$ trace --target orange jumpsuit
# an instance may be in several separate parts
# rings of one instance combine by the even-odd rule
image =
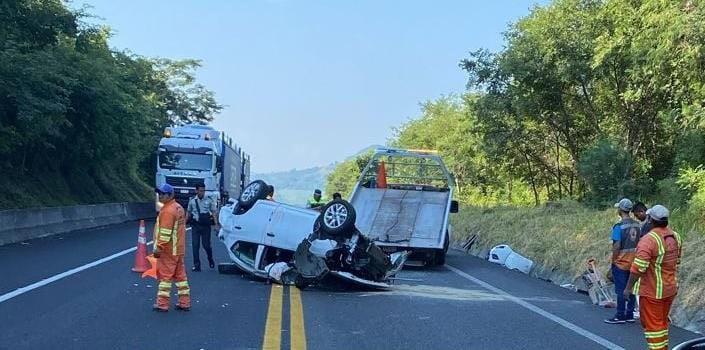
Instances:
[[[681,237],[669,228],[657,228],[653,229],[639,241],[636,256],[631,267],[631,273],[639,277],[634,286],[634,293],[639,295],[640,317],[649,350],[657,350],[668,349],[669,337],[669,314],[672,303],[677,293],[678,286],[677,281],[677,266],[680,262],[681,252]]]
[[[178,302],[179,307],[190,308],[190,291],[187,279],[184,260],[185,250],[185,213],[182,206],[172,199],[164,205],[160,212],[155,225],[155,231],[154,248],[160,250],[160,258],[157,259],[157,275],[159,282],[156,307],[168,311],[172,284],[173,280],[176,285],[179,297]]]

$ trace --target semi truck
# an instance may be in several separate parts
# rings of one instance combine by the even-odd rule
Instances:
[[[239,198],[243,188],[250,180],[250,156],[246,154],[224,132],[216,130],[211,126],[205,125],[185,125],[165,128],[157,150],[156,186],[166,183],[174,186],[176,201],[186,208],[189,200],[196,192],[196,185],[200,183],[205,185],[206,195],[220,203],[226,193],[231,198]],[[162,206],[157,199],[156,204],[157,212]]]

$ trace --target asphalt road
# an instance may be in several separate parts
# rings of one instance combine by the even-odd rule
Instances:
[[[156,294],[156,283],[130,271],[135,253],[124,251],[135,246],[138,223],[128,223],[100,229],[82,231],[0,247],[0,349],[280,349],[642,349],[646,348],[639,324],[608,325],[601,322],[614,312],[592,306],[587,297],[478,259],[457,253],[449,255],[446,267],[403,270],[394,290],[383,292],[350,290],[336,286],[318,287],[305,290],[270,285],[240,275],[221,275],[207,267],[200,273],[189,273],[194,309],[187,313],[172,310],[165,314],[150,311]],[[672,345],[697,336],[693,333],[672,326],[671,333]],[[217,261],[228,261],[224,247],[213,237]],[[46,279],[58,274],[60,278],[48,283]],[[189,247],[186,262],[191,263]]]

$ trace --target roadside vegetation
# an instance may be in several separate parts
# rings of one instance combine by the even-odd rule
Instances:
[[[0,166],[3,170],[0,179],[0,209],[123,201],[150,200],[155,164],[153,154],[163,128],[173,123],[208,122],[223,107],[215,101],[214,94],[195,81],[194,72],[199,66],[199,61],[150,58],[110,48],[108,42],[111,32],[107,26],[89,24],[90,14],[83,10],[72,10],[62,0],[5,0],[0,3]]]
[[[686,237],[677,320],[683,324],[705,309],[705,257],[705,73],[705,1],[556,0],[545,6],[537,7],[506,30],[504,50],[496,52],[475,48],[458,64],[468,77],[467,91],[424,102],[419,116],[399,126],[389,143],[391,147],[437,149],[457,179],[457,197],[464,207],[455,219],[455,233],[459,241],[473,233],[480,235],[479,249],[505,243],[546,269],[572,277],[583,271],[587,257],[598,257],[602,270],[607,270],[610,226],[618,219],[611,205],[623,197],[649,204],[664,204],[672,211],[672,226]],[[328,187],[347,191],[359,170],[355,161],[347,161],[334,170],[328,179]]]

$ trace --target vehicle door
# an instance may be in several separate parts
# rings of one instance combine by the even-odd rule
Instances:
[[[272,217],[271,223],[265,235],[265,245],[289,250],[294,252],[301,241],[305,238],[312,232],[314,223],[319,213],[314,211],[282,204],[277,209]]]

